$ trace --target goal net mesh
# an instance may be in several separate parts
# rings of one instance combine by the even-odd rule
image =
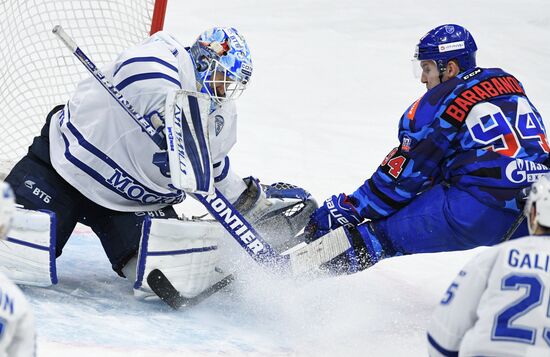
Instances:
[[[45,116],[56,105],[65,103],[78,82],[90,73],[83,66],[51,31],[55,25],[61,25],[65,30],[92,59],[98,67],[112,61],[123,49],[139,42],[148,36],[151,26],[155,0],[0,0],[0,84],[0,176],[4,177],[11,168],[26,152],[34,136],[38,134],[45,121]]]

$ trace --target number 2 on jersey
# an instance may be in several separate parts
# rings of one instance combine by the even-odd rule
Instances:
[[[502,341],[510,341],[530,344],[534,344],[537,334],[537,330],[524,324],[514,324],[514,321],[541,305],[545,292],[544,285],[537,275],[523,274],[510,274],[502,278],[501,285],[501,290],[506,291],[517,291],[521,289],[526,289],[523,296],[506,307],[495,317],[492,332],[492,339]],[[550,347],[550,328],[546,327],[542,332],[544,340]],[[545,306],[547,315],[550,317],[550,306]]]

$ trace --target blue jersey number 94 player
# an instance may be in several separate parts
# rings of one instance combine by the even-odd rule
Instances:
[[[415,53],[416,67],[422,83],[426,84],[427,92],[406,109],[399,122],[399,146],[390,151],[374,174],[354,192],[348,195],[342,193],[328,198],[313,215],[305,231],[311,241],[343,225],[349,228],[353,248],[338,259],[338,267],[346,272],[363,269],[384,258],[396,255],[468,249],[482,245],[493,245],[499,242],[520,212],[516,199],[518,192],[529,185],[549,169],[543,164],[548,158],[549,148],[542,118],[527,96],[523,85],[512,75],[498,68],[480,68],[476,66],[476,44],[471,34],[461,26],[449,24],[433,29],[420,39]],[[526,225],[519,227],[513,238],[527,234]]]

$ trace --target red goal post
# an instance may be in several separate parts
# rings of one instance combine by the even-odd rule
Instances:
[[[34,136],[38,135],[44,123],[46,114],[56,105],[65,103],[79,81],[89,73],[51,32],[52,28],[58,24],[64,27],[80,45],[90,53],[99,67],[111,61],[124,49],[143,40],[149,35],[162,30],[167,6],[167,0],[12,0],[0,2],[0,92],[0,176],[3,177],[26,152]]]

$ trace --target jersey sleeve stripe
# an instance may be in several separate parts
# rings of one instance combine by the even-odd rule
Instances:
[[[407,202],[399,202],[395,200],[388,196],[379,189],[378,189],[371,177],[367,182],[370,189],[372,193],[376,196],[383,202],[392,208],[398,210],[404,207],[409,203]]]
[[[444,348],[436,342],[434,338],[428,333],[427,335],[428,341],[433,348],[435,349],[444,356],[451,357],[458,357],[458,351],[454,351],[448,350]]]
[[[216,183],[221,181],[227,177],[229,171],[230,163],[229,158],[226,156],[223,163],[224,164],[222,170],[220,174],[214,178],[214,180]],[[218,163],[213,166],[217,169],[221,164],[221,162]]]
[[[155,62],[160,64],[164,66],[177,73],[178,73],[178,69],[173,65],[159,58],[155,57],[147,56],[149,57],[136,57],[128,59],[118,66],[113,75],[113,77],[116,77],[117,73],[125,66],[133,63],[140,62]]]
[[[150,73],[144,73],[135,75],[128,77],[116,85],[117,90],[121,91],[122,90],[129,85],[135,82],[140,81],[152,79],[164,79],[171,82],[175,84],[181,88],[181,84],[178,80],[163,73],[157,72]]]
[[[165,194],[147,189],[146,186],[135,179],[106,154],[85,139],[83,135],[78,130],[70,121],[70,112],[67,116],[67,121],[65,124],[69,130],[69,131],[75,138],[80,146],[96,157],[107,165],[114,169],[119,171],[127,177],[131,178],[134,183],[144,188],[143,190],[164,198],[173,198],[182,195],[182,192]],[[66,147],[66,156],[75,166],[79,166],[80,161],[70,153],[70,145],[65,135],[63,135]],[[102,176],[93,174],[83,169],[86,172],[92,177],[101,182],[106,180]]]

